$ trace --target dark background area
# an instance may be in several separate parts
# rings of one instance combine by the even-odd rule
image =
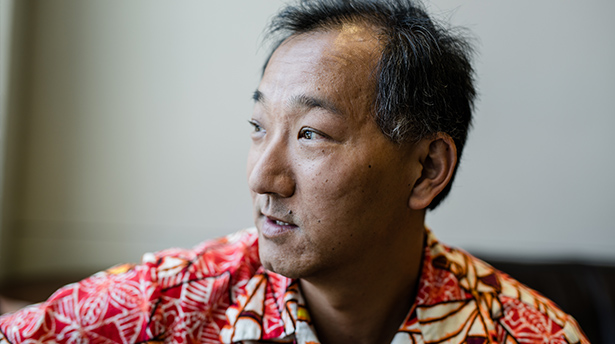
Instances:
[[[485,257],[480,257],[495,267],[544,295],[557,304],[561,309],[575,318],[591,342],[598,344],[615,344],[615,266],[577,263],[519,263]]]

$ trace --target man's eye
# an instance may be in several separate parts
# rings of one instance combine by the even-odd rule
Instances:
[[[316,139],[320,137],[324,137],[324,135],[312,129],[306,128],[302,128],[299,133],[298,138],[301,139],[311,140]]]
[[[253,126],[253,132],[260,132],[264,129],[260,126],[260,124],[255,121],[251,120],[248,120],[249,124]]]

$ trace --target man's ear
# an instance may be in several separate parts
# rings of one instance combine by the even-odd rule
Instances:
[[[432,201],[446,186],[450,181],[454,173],[457,162],[457,151],[456,146],[452,138],[447,134],[441,132],[422,140],[417,144],[416,149],[418,149],[419,158],[422,169],[421,174],[415,183],[410,196],[409,203],[410,209],[419,210],[427,208]]]

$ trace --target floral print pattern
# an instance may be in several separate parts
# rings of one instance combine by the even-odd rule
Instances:
[[[117,266],[59,290],[44,303],[27,307],[16,313],[0,317],[0,344],[35,343],[253,343],[257,342],[314,344],[319,342],[298,282],[265,270],[259,263],[257,231],[252,228],[215,240],[207,241],[190,250],[172,249],[145,255],[141,264]],[[442,245],[428,229],[419,288],[414,302],[391,344],[446,343],[474,344],[491,343],[513,344],[530,343],[589,343],[573,318],[563,312],[549,300],[503,273],[463,251]]]

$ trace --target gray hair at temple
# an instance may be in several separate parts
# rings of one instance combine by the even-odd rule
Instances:
[[[415,142],[440,132],[449,134],[455,142],[459,162],[471,126],[473,105],[476,94],[474,86],[474,72],[470,62],[473,50],[462,29],[448,27],[434,21],[426,12],[421,3],[410,0],[301,0],[283,8],[272,20],[266,36],[275,40],[271,54],[283,41],[291,36],[316,31],[336,30],[349,23],[365,24],[375,29],[381,48],[377,69],[374,73],[376,81],[376,93],[373,112],[377,123],[383,133],[394,142]],[[450,183],[431,203],[428,208],[433,210],[449,193],[457,168]]]

